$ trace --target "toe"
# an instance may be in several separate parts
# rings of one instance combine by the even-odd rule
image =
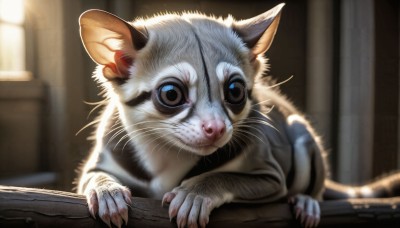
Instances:
[[[99,209],[98,200],[97,196],[96,191],[92,190],[87,196],[87,199],[89,211],[91,215],[95,220],[96,216],[96,215]]]
[[[208,224],[209,220],[209,216],[213,207],[211,198],[205,197],[202,202],[202,204],[198,221],[199,221],[200,226],[203,228]]]
[[[112,191],[112,193],[111,193],[113,201],[114,201],[114,204],[112,204],[113,202],[110,202],[113,206],[115,206],[116,211],[115,212],[115,216],[118,217],[118,224],[122,219],[127,225],[128,217],[128,209],[126,199],[125,199],[123,191],[119,189]]]
[[[132,205],[132,196],[130,190],[126,188],[124,188],[123,190],[122,188],[122,193],[125,201],[128,205]]]
[[[110,213],[108,208],[106,199],[104,195],[105,193],[98,196],[99,200],[98,202],[99,206],[99,210],[98,212],[99,216],[103,222],[107,224],[110,228],[111,227],[110,220]]]
[[[175,198],[176,194],[171,192],[168,192],[164,194],[162,201],[162,205],[163,207],[171,203],[171,201]]]
[[[195,196],[195,194],[191,193],[189,193],[186,197],[184,201],[179,209],[177,216],[177,221],[178,227],[185,227],[187,223],[189,214],[191,209],[192,209],[193,203]]]
[[[169,216],[171,220],[175,217],[176,217],[179,210],[179,209],[184,201],[186,197],[186,192],[180,191],[176,193],[176,195],[171,202],[169,208]]]
[[[191,227],[196,228],[198,227],[198,221],[200,213],[201,207],[202,207],[203,197],[197,196],[196,196],[193,202],[193,204],[189,214],[188,219],[187,225],[191,228]]]
[[[296,200],[295,209],[296,215],[296,219],[299,219],[301,217],[302,221],[303,219],[303,218],[302,214],[304,210],[305,204],[305,199],[302,197],[297,197]]]

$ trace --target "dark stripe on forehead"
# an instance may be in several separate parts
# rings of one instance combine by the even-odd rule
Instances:
[[[200,40],[197,34],[193,28],[192,30],[197,41],[199,46],[200,52],[201,57],[204,70],[204,74],[207,86],[208,94],[208,98],[211,103],[212,99],[210,88],[210,78],[209,76],[207,67],[205,61],[203,52],[203,48]]]
[[[124,103],[127,105],[132,107],[135,106],[136,106],[142,103],[147,100],[151,99],[151,94],[153,93],[146,91],[143,92],[136,97]]]

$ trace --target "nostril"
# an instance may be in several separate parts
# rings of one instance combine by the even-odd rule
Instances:
[[[226,130],[226,127],[224,122],[219,120],[213,120],[209,121],[204,121],[202,125],[202,128],[205,136],[211,140],[217,140],[223,136]]]
[[[208,134],[208,135],[212,135],[214,132],[214,130],[212,126],[210,125],[212,124],[208,124],[208,126],[203,125],[203,128],[204,132]]]

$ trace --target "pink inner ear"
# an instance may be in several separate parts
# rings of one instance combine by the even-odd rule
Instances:
[[[126,55],[121,51],[116,51],[115,54],[114,58],[117,63],[118,59],[125,67],[128,67],[132,65],[133,61],[134,60],[130,57]]]
[[[116,75],[118,74],[118,70],[115,64],[113,63],[108,63],[110,64],[106,64],[104,68],[105,68],[112,71],[112,75]]]
[[[116,51],[114,55],[114,59],[115,63],[118,77],[125,79],[129,78],[129,68],[132,64],[133,63],[133,59],[130,57],[126,55],[121,51]],[[113,70],[114,72],[114,69]]]

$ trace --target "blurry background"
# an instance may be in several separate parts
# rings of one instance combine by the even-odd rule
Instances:
[[[91,142],[87,140],[94,128],[89,128],[76,135],[79,130],[95,118],[96,114],[88,115],[93,106],[83,103],[100,101],[98,85],[93,82],[91,75],[95,66],[85,52],[80,42],[78,22],[79,15],[87,9],[95,8],[109,11],[127,20],[160,12],[173,11],[195,11],[224,16],[231,14],[238,19],[245,19],[261,13],[281,2],[274,0],[222,1],[208,0],[188,0],[184,1],[146,0],[0,0],[0,184],[6,184],[72,190],[72,182],[76,175],[75,170],[90,151]],[[400,126],[399,33],[400,13],[398,0],[344,0],[340,1],[318,0],[287,0],[275,40],[267,55],[270,59],[271,69],[269,74],[281,82],[294,75],[293,79],[281,86],[284,93],[305,113],[321,134],[329,151],[333,178],[344,183],[361,183],[400,167]]]

